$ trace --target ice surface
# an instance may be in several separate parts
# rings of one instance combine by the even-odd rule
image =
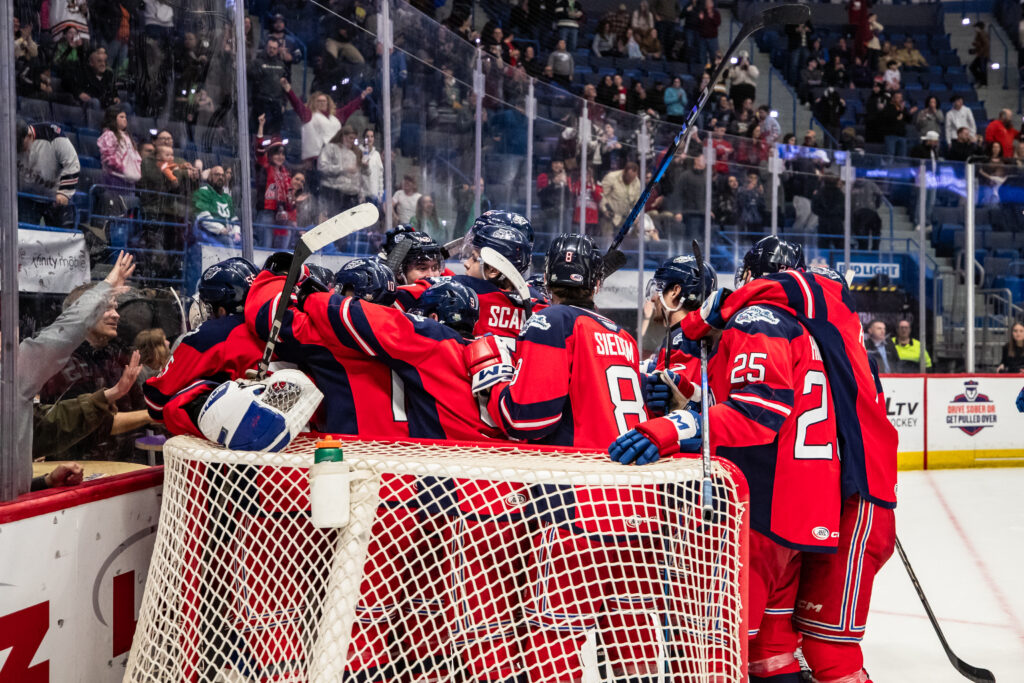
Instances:
[[[898,534],[953,651],[966,663],[991,670],[999,683],[1024,683],[1024,470],[1003,468],[900,472],[899,503],[896,513]],[[877,578],[864,645],[865,665],[875,683],[895,682],[952,683],[965,680],[954,670],[946,658],[898,556],[894,554]]]

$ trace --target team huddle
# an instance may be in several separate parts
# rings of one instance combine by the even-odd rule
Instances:
[[[604,259],[588,235],[558,235],[547,248],[542,277],[524,298],[512,281],[484,257],[493,250],[525,277],[530,265],[535,238],[528,219],[510,212],[490,210],[479,217],[463,240],[461,276],[446,270],[447,251],[427,235],[402,225],[388,233],[381,257],[352,259],[335,274],[320,266],[305,266],[296,291],[281,293],[292,255],[277,252],[259,269],[243,258],[231,258],[204,271],[197,290],[209,318],[180,340],[163,372],[145,384],[148,410],[173,433],[204,437],[237,450],[280,450],[293,435],[281,410],[259,400],[262,388],[238,389],[264,353],[280,297],[289,299],[273,360],[299,368],[324,397],[309,422],[313,431],[372,439],[418,438],[482,443],[509,440],[563,447],[601,449],[624,466],[642,466],[660,459],[698,455],[706,438],[713,454],[737,464],[750,488],[749,680],[793,683],[801,681],[798,649],[819,683],[868,682],[860,649],[874,576],[893,552],[897,437],[886,416],[880,382],[861,342],[861,326],[849,289],[837,273],[805,265],[800,246],[766,236],[747,253],[735,277],[736,291],[718,288],[714,268],[688,255],[675,256],[657,269],[646,290],[655,317],[671,330],[665,345],[645,361],[630,333],[595,310],[594,299],[604,276]],[[567,615],[554,604],[531,613],[529,638],[464,637],[482,655],[473,659],[472,681],[517,681],[523,667],[546,680],[580,680],[580,635],[597,612],[613,613],[612,626],[624,635],[608,647],[632,652],[638,662],[655,639],[613,606],[594,604],[593,614]],[[558,559],[605,552],[604,544],[630,545],[616,532],[580,533],[575,525],[553,520],[532,532],[546,549],[544,564],[527,568],[530,582],[553,581],[571,598],[576,576]],[[355,643],[382,638],[383,625],[361,618]],[[374,520],[376,527],[411,523],[398,506]],[[659,670],[615,671],[622,680],[661,681]],[[515,524],[476,514],[472,523],[516,534]],[[708,342],[707,396],[701,396],[700,346]],[[702,397],[709,429],[702,429]],[[611,586],[624,577],[604,576]]]

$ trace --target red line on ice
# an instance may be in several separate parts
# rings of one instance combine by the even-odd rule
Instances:
[[[987,566],[974,546],[946,499],[930,474],[925,472],[925,477],[954,528],[977,567],[987,585],[994,595],[997,603],[1008,619],[1009,625],[1015,632],[1016,637],[1024,643],[1024,627],[1012,610],[1008,607],[1009,603],[999,585],[993,578],[989,572]]]

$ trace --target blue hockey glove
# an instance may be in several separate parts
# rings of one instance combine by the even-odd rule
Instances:
[[[1024,413],[1024,389],[1022,389],[1018,396],[1016,400],[1016,406],[1019,412]]]
[[[732,290],[725,288],[719,288],[708,297],[702,305],[700,310],[700,314],[704,321],[710,326],[716,329],[723,329],[726,322],[722,315],[722,308],[729,295],[732,294]]]
[[[624,464],[646,465],[655,462],[662,456],[675,454],[681,452],[699,452],[702,444],[701,433],[701,423],[699,414],[691,410],[672,411],[667,416],[647,421],[621,436],[608,448],[611,460]]]
[[[663,375],[659,373],[653,373],[649,375],[641,375],[641,384],[644,402],[650,415],[661,416],[668,412],[670,403],[674,397],[673,389],[663,380]],[[680,376],[670,371],[666,371],[667,379],[674,384],[678,384]]]

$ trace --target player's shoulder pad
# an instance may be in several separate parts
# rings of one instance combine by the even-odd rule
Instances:
[[[757,334],[763,334],[770,337],[792,339],[802,335],[803,331],[800,325],[791,314],[773,306],[761,305],[752,305],[743,309],[738,313],[732,316],[726,326],[726,330],[738,330],[750,335]]]
[[[246,329],[244,315],[240,313],[229,314],[229,315],[204,321],[200,326],[188,333],[181,339],[181,343],[186,345],[200,352],[205,352],[228,339],[235,330],[239,328]]]
[[[570,334],[577,320],[588,312],[583,309],[564,305],[553,305],[545,308],[531,316],[527,321],[521,333],[522,337],[536,341],[555,341],[560,346]]]
[[[464,339],[460,333],[449,327],[435,320],[412,313],[401,313],[412,322],[414,333],[419,336],[437,341],[444,341],[453,340],[458,343],[464,345],[469,344],[471,340]],[[357,302],[370,306],[376,306],[378,305],[367,302]]]
[[[478,296],[501,291],[496,285],[489,281],[463,274],[451,276],[451,280],[459,283],[474,291]]]

